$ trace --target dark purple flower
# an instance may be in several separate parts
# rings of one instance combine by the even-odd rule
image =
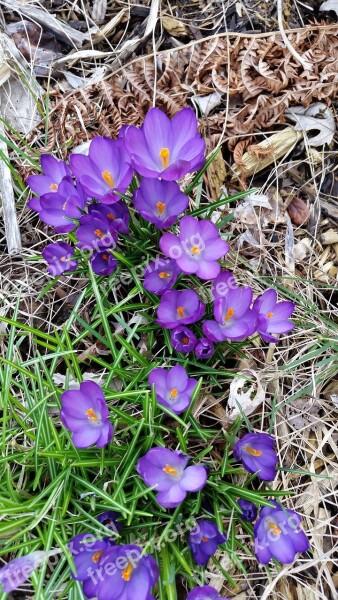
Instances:
[[[243,340],[253,334],[256,328],[257,318],[256,314],[250,307],[252,300],[252,289],[249,287],[230,289],[227,294],[214,302],[214,314],[216,321],[208,320],[203,323],[203,332],[206,337],[212,341],[217,342],[223,341],[227,339],[237,341]]]
[[[188,491],[193,492],[201,490],[204,486],[207,480],[207,472],[204,466],[186,466],[190,457],[178,451],[172,451],[163,447],[156,447],[151,449],[138,461],[136,470],[147,486],[154,487],[157,492],[157,502],[165,508],[173,508],[179,505],[185,498]]]
[[[114,258],[114,256],[107,250],[99,252],[94,252],[91,257],[90,261],[93,272],[99,275],[104,276],[108,276],[115,271],[118,264],[118,260]]]
[[[188,408],[190,403],[192,394],[197,384],[197,380],[193,378],[189,378],[184,367],[178,365],[168,370],[160,367],[154,368],[149,374],[148,381],[150,386],[154,385],[156,393],[157,401],[161,404],[171,409],[174,413],[179,414]]]
[[[48,272],[55,277],[67,271],[71,271],[75,270],[77,266],[77,262],[74,258],[74,249],[68,244],[64,242],[58,242],[47,245],[42,252],[43,259],[48,263]]]
[[[64,177],[71,176],[71,171],[65,162],[57,160],[53,155],[43,154],[40,158],[40,163],[44,174],[40,175],[33,175],[28,177],[26,182],[33,192],[40,196],[51,192],[56,194],[60,183]],[[28,203],[29,208],[39,212],[41,208],[39,198],[32,198]]]
[[[125,193],[132,179],[132,170],[128,161],[128,157],[123,139],[114,140],[104,137],[95,137],[91,142],[88,155],[74,154],[70,155],[70,162],[71,168],[75,176],[89,196],[97,199],[106,204],[112,204],[122,199],[114,192]]]
[[[80,224],[77,230],[78,246],[83,250],[88,250],[92,249],[101,250],[109,248],[115,248],[118,236],[113,221],[106,217],[96,210],[92,210],[90,214],[83,215],[80,219]]]
[[[223,297],[228,293],[229,289],[233,290],[238,287],[235,280],[234,276],[230,271],[224,270],[212,281],[212,289],[211,291],[213,299],[216,300]]]
[[[257,516],[257,509],[256,505],[249,501],[241,498],[242,499],[238,499],[238,504],[242,512],[241,518],[246,521],[251,522],[255,521],[255,520]]]
[[[159,306],[157,310],[157,323],[161,326],[168,329],[172,329],[179,325],[191,324],[201,319],[205,311],[205,306],[194,290],[185,290],[181,291],[173,290],[168,290],[161,298]]]
[[[225,255],[229,249],[229,244],[220,238],[219,230],[210,220],[202,220],[189,216],[184,216],[180,222],[180,232],[178,236],[171,233],[165,233],[160,240],[160,248],[165,255],[176,261],[178,266],[181,271],[187,274],[195,274],[202,279],[206,280],[215,278],[219,273],[221,268],[217,260]]]
[[[233,450],[234,456],[236,460],[241,461],[245,469],[250,473],[256,473],[261,480],[271,481],[275,478],[276,472],[276,465],[278,461],[277,455],[274,449],[275,440],[272,436],[264,433],[250,433],[245,435],[239,440],[236,443]]]
[[[179,271],[178,270],[175,261],[171,261],[163,258],[160,258],[150,263],[145,267],[144,274],[144,281],[143,285],[146,290],[155,294],[161,295],[173,286],[177,279]]]
[[[199,586],[190,591],[187,597],[187,600],[230,600],[221,596],[220,596],[218,591],[214,588],[210,586]]]
[[[214,355],[215,350],[213,342],[206,338],[200,338],[197,343],[196,347],[195,348],[195,353],[197,358],[203,360],[205,360],[209,358]]]
[[[279,340],[275,336],[275,334],[280,334],[287,333],[293,329],[295,325],[294,323],[288,320],[294,311],[295,305],[293,302],[285,301],[277,302],[277,292],[273,289],[268,289],[254,301],[253,310],[258,314],[258,319],[257,330],[262,339],[266,342],[278,342]]]
[[[54,227],[57,233],[64,233],[72,231],[77,225],[70,219],[79,219],[83,212],[87,202],[87,197],[79,184],[75,187],[71,177],[66,177],[59,183],[58,191],[54,193],[50,192],[41,196],[40,201],[41,210],[39,212],[39,218],[45,223]]]
[[[89,206],[88,211],[89,215],[93,213],[98,212],[112,223],[116,231],[122,234],[127,234],[129,229],[129,222],[130,218],[128,209],[123,201],[119,201],[112,205],[107,206],[106,204],[98,203],[94,203]]]
[[[182,353],[187,353],[193,351],[197,343],[197,339],[195,335],[188,327],[182,325],[172,329],[170,336],[172,345],[175,350]]]
[[[99,385],[94,382],[88,381],[80,383],[80,389],[76,390],[69,390],[63,393],[61,397],[62,409],[60,413],[62,424],[72,432],[72,440],[74,445],[79,448],[86,448],[94,444],[99,448],[103,447],[111,441],[114,431],[113,427],[108,418],[108,409],[104,395]]]
[[[73,580],[86,581],[89,577],[90,569],[96,569],[100,562],[103,553],[110,545],[108,539],[97,540],[91,533],[82,533],[72,538],[67,545],[73,557],[73,561],[75,566],[75,573],[71,573]]]
[[[198,520],[195,529],[198,527],[198,532],[193,531],[189,535],[189,544],[194,559],[197,564],[204,566],[208,561],[211,556],[215,554],[218,544],[222,544],[227,540],[226,536],[220,533],[215,523],[209,520]]]
[[[99,522],[109,529],[116,533],[118,533],[123,530],[123,525],[117,520],[120,516],[117,512],[109,510],[107,510],[100,514],[96,517]]]
[[[132,164],[135,170],[145,177],[155,178],[159,177],[165,180],[178,180],[188,173],[199,170],[205,162],[205,143],[197,129],[197,121],[194,111],[190,108],[185,108],[179,111],[171,121],[162,110],[153,108],[148,111],[141,129],[131,126],[126,130],[124,138],[127,149],[131,157]]]
[[[60,550],[54,550],[49,552],[41,551],[36,551],[24,556],[14,559],[3,566],[0,570],[0,588],[3,593],[8,593],[18,588],[28,579],[35,569],[37,569],[47,558],[60,552]]]
[[[91,590],[87,587],[86,592],[91,591],[93,595],[99,600],[151,600],[151,588],[157,583],[159,576],[159,569],[157,564],[153,557],[142,554],[142,549],[135,545],[115,545],[105,550],[100,563],[100,574],[93,570],[90,575],[91,581]]]
[[[306,552],[310,546],[306,535],[301,527],[302,518],[299,514],[291,510],[285,509],[276,502],[272,502],[276,507],[263,507],[260,511],[259,517],[254,526],[255,548],[255,553],[258,560],[261,564],[268,564],[272,557],[282,563],[287,564],[292,563],[298,553]]]
[[[185,211],[188,205],[189,200],[187,196],[181,192],[178,184],[174,181],[168,181],[156,179],[143,178],[139,188],[134,192],[133,201],[136,209],[146,221],[152,222],[155,226],[161,229],[169,228],[176,222],[178,215]]]

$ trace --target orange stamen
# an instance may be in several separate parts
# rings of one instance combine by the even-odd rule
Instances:
[[[160,271],[159,276],[161,279],[165,279],[170,277],[170,273],[168,272],[161,272]]]
[[[172,467],[168,464],[163,468],[163,470],[164,472],[171,475],[178,475],[178,473],[176,469]]]
[[[180,305],[177,309],[177,313],[180,318],[184,318],[185,316],[184,308],[181,306]]]
[[[168,148],[165,147],[161,148],[159,155],[163,169],[165,169],[169,166],[170,156],[170,152]]]
[[[105,235],[104,234],[100,229],[96,229],[94,232],[97,237],[101,238]]]
[[[107,213],[107,217],[111,220],[114,221],[115,219],[115,215],[113,213],[109,213],[108,215]]]
[[[57,191],[58,189],[58,185],[57,183],[53,183],[50,185],[50,189],[53,191]]]
[[[128,563],[127,567],[122,571],[122,579],[125,581],[130,581],[133,570],[133,567],[131,563]]]
[[[245,449],[246,452],[252,456],[257,457],[262,455],[264,453],[260,450],[257,450],[249,446],[246,446]]]
[[[177,394],[178,396],[178,392],[177,388],[173,388],[170,393],[170,398],[172,399],[176,398]]]
[[[105,260],[108,260],[109,259],[109,255],[105,253],[106,254],[102,254],[102,258]]]
[[[196,255],[200,254],[200,250],[198,245],[194,245],[191,249],[191,253],[194,255]]]
[[[98,551],[94,553],[92,557],[92,561],[95,563],[97,563],[100,559],[103,552],[104,551]]]
[[[281,534],[281,530],[275,522],[270,522],[268,526],[269,528],[273,533],[273,534],[277,536],[277,535]]]
[[[158,211],[158,212],[161,217],[164,212],[166,207],[166,204],[159,201],[159,202],[156,203],[156,204]]]
[[[188,337],[184,337],[182,341],[183,341],[184,344],[188,344],[189,340],[189,338]]]
[[[208,540],[208,538],[204,536],[201,538],[203,542],[207,542]]]
[[[107,170],[104,170],[101,174],[101,175],[103,179],[111,189],[115,187],[114,179],[111,172]]]
[[[89,409],[85,411],[86,416],[87,416],[90,421],[94,421],[94,422],[98,421],[98,418],[95,412],[92,408],[89,408]]]
[[[272,318],[272,317],[274,313],[272,312],[268,312],[267,315],[268,318]]]
[[[235,311],[230,307],[227,312],[224,320],[227,321],[231,319],[231,317],[232,317],[235,315]]]
[[[62,256],[60,259],[61,262],[64,262],[68,259],[64,256]]]

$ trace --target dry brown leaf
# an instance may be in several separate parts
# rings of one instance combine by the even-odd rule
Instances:
[[[232,422],[239,416],[252,414],[265,399],[265,391],[262,385],[260,375],[255,371],[251,369],[243,369],[232,381],[230,387],[230,392],[227,407],[227,417]]]
[[[214,200],[218,200],[222,192],[222,187],[224,183],[227,173],[224,160],[222,154],[221,147],[215,157],[208,167],[206,171],[206,178],[211,198]]]
[[[310,216],[310,210],[305,202],[299,197],[295,196],[292,200],[287,209],[288,213],[293,224],[298,226],[306,224]]]
[[[188,32],[185,25],[180,21],[179,20],[168,15],[164,15],[162,18],[162,23],[165,30],[171,35],[175,37],[183,37],[188,35]]]

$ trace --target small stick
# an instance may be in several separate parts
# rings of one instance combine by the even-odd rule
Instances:
[[[2,210],[5,229],[5,233],[9,255],[20,252],[22,249],[20,233],[16,213],[12,179],[11,172],[5,161],[9,159],[8,154],[8,149],[7,145],[3,139],[0,139],[0,152],[2,156],[0,159],[0,200],[2,204]],[[0,122],[0,137],[5,139],[5,130],[2,122]]]
[[[283,0],[277,0],[277,7],[278,25],[280,34],[283,40],[285,45],[290,52],[293,56],[302,66],[306,70],[313,70],[313,65],[301,56],[299,54],[292,45],[287,36],[284,29],[283,22]]]

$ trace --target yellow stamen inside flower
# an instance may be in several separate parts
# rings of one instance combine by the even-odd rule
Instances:
[[[63,262],[64,262],[68,259],[64,256],[62,256],[61,258],[60,256],[60,261]]]
[[[161,272],[160,271],[159,276],[161,279],[165,279],[170,277],[170,273],[168,272]]]
[[[176,398],[177,394],[178,396],[178,392],[177,388],[173,388],[170,393],[170,398],[172,399]]]
[[[109,213],[108,215],[107,213],[107,217],[111,220],[114,221],[115,219],[115,215],[113,213]]]
[[[53,183],[50,185],[50,189],[53,191],[57,191],[58,189],[58,185],[57,183]]]
[[[268,312],[267,315],[268,318],[272,318],[272,317],[274,313],[272,312]]]
[[[170,156],[170,152],[168,148],[165,147],[161,148],[159,155],[163,169],[165,169],[169,166]]]
[[[191,249],[191,253],[194,255],[198,255],[200,254],[200,250],[198,245],[194,245]]]
[[[163,212],[164,213],[166,206],[166,204],[159,201],[156,204],[158,211],[159,216],[162,216]]]
[[[235,315],[235,311],[230,307],[228,310],[224,319],[224,321],[228,321],[229,320]]]
[[[281,530],[275,522],[270,522],[268,526],[269,528],[273,533],[273,534],[277,536],[277,535],[281,534]]]
[[[97,237],[101,238],[105,235],[104,234],[100,229],[96,229],[94,232]]]
[[[208,538],[204,536],[200,539],[202,539],[202,542],[207,542],[208,540]]]
[[[185,316],[184,308],[181,306],[180,305],[177,309],[177,313],[180,318],[184,318]]]
[[[131,563],[128,563],[127,567],[122,571],[122,579],[125,581],[130,581],[133,570],[133,567]]]
[[[184,344],[188,344],[189,340],[189,338],[188,337],[184,337],[182,341],[183,341]]]
[[[88,420],[96,422],[98,421],[98,418],[95,412],[92,408],[90,408],[86,410],[85,413],[88,418]]]
[[[163,469],[164,472],[168,474],[176,476],[177,474],[178,476],[178,471],[174,468],[167,464]]]
[[[246,452],[252,456],[257,457],[262,455],[264,453],[260,450],[257,450],[249,446],[246,446],[245,449]]]
[[[104,551],[98,551],[94,553],[92,557],[92,561],[95,563],[97,563],[100,559],[103,552]]]
[[[115,186],[114,180],[113,176],[111,172],[107,170],[104,170],[101,174],[101,175],[103,179],[107,184],[110,188],[114,188]]]

